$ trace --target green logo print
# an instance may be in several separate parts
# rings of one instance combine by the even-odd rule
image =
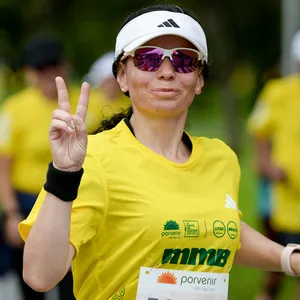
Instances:
[[[178,230],[180,229],[178,224],[177,222],[173,220],[171,220],[167,221],[164,225],[164,230]]]
[[[238,228],[235,222],[231,221],[230,221],[227,226],[227,230],[228,236],[232,239],[236,239],[236,238],[238,234]]]
[[[213,224],[213,233],[217,238],[221,238],[225,235],[226,231],[226,227],[224,223],[218,220],[216,220]]]
[[[185,237],[199,237],[199,226],[198,221],[192,220],[183,220],[185,232]]]
[[[167,263],[172,264],[178,265],[176,264],[185,265],[207,265],[212,266],[223,267],[226,265],[231,252],[230,250],[224,249],[218,249],[210,248],[212,249],[200,248],[190,248],[178,249],[180,248],[175,249],[169,248],[171,249],[165,249],[163,254],[162,261],[162,265]]]
[[[176,221],[172,220],[170,220],[166,222],[163,227],[164,229],[164,230],[161,235],[163,237],[176,238],[180,238],[181,233],[179,225]]]
[[[123,300],[125,295],[126,290],[125,287],[121,289],[117,294],[112,297],[112,300]]]

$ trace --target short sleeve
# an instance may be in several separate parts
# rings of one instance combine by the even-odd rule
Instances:
[[[273,128],[272,119],[272,113],[270,105],[267,100],[268,99],[263,98],[259,98],[256,104],[255,105],[253,110],[249,117],[247,125],[249,133],[254,136],[260,138],[268,138],[272,133]]]
[[[97,231],[101,229],[101,225],[106,215],[108,198],[107,191],[107,185],[104,174],[102,165],[96,156],[91,156],[88,154],[86,158],[84,166],[85,172],[79,190],[77,199],[73,202],[71,220],[71,224],[70,241],[78,253],[80,248],[80,247],[96,235]]]
[[[239,197],[241,178],[241,170],[238,158],[235,152],[226,145],[230,150],[228,158],[229,164],[229,170],[231,170],[227,172],[228,175],[231,171],[232,173],[232,182],[230,190],[229,189],[229,194],[226,195],[226,201],[228,198],[230,203],[231,202],[233,207],[234,207],[237,212],[237,216],[240,222],[242,221],[243,216],[240,203],[240,197]],[[241,242],[240,240],[238,241],[236,250],[239,250],[241,247]]]
[[[243,215],[241,210],[240,209],[239,201],[239,197],[241,178],[241,170],[239,162],[239,160],[236,154],[227,144],[222,141],[218,139],[212,139],[216,142],[219,149],[223,149],[223,153],[225,153],[225,157],[227,162],[226,176],[231,179],[230,183],[228,186],[228,192],[230,196],[230,201],[233,201],[235,209],[237,212],[240,219],[242,219]]]
[[[86,243],[94,237],[101,226],[106,213],[107,189],[102,167],[99,162],[96,155],[87,154],[84,165],[84,172],[78,193],[78,197],[73,203],[71,217],[70,242],[74,247],[77,255],[80,250],[80,247]],[[19,228],[20,235],[25,242],[35,221],[46,196],[46,192],[43,188],[30,214],[27,219],[20,223]]]
[[[238,216],[241,222],[243,218],[243,214],[240,206],[239,195],[240,186],[241,178],[241,170],[237,155],[234,153],[234,162],[236,170],[235,174],[236,174],[235,180],[236,184],[236,196],[237,206]],[[241,241],[239,240],[236,251],[237,249],[238,251],[241,247]]]
[[[257,101],[248,119],[247,126],[249,133],[253,136],[258,138],[267,139],[271,138],[275,129],[276,131],[277,116],[280,111],[280,104],[282,99],[284,99],[283,94],[284,88],[284,84],[281,79],[272,79],[266,84],[258,96]]]
[[[243,214],[240,208],[239,201],[240,197],[239,192],[240,188],[241,176],[241,171],[239,163],[237,158],[236,156],[237,162],[237,179],[236,177],[237,183],[237,198],[236,198],[238,201],[238,213],[241,220],[243,218]]]

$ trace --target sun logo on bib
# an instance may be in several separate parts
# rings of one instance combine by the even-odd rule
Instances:
[[[177,283],[177,279],[174,274],[175,273],[167,272],[163,272],[159,277],[158,275],[157,282],[158,283],[171,284],[175,284]]]

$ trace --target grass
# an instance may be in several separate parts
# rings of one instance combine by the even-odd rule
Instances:
[[[251,163],[251,145],[250,140],[243,125],[241,126],[242,146],[241,152],[238,155],[241,168],[241,175],[239,206],[243,214],[243,220],[256,229],[260,231],[260,226],[256,209],[256,178],[253,172],[253,167]],[[250,269],[238,266],[234,266],[230,275],[229,300],[253,300],[259,291],[264,274],[264,272],[258,270]],[[226,142],[226,135],[223,128],[226,128],[219,119],[212,119],[211,116],[199,116],[199,114],[194,111],[192,111],[189,116],[189,125],[188,130],[191,134],[219,138]],[[278,300],[294,299],[293,294],[295,287],[295,279],[286,275]]]

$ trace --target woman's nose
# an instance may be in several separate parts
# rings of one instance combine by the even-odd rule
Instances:
[[[157,72],[157,74],[159,78],[169,80],[175,77],[175,75],[176,75],[170,59],[167,57],[165,57],[159,68]]]

